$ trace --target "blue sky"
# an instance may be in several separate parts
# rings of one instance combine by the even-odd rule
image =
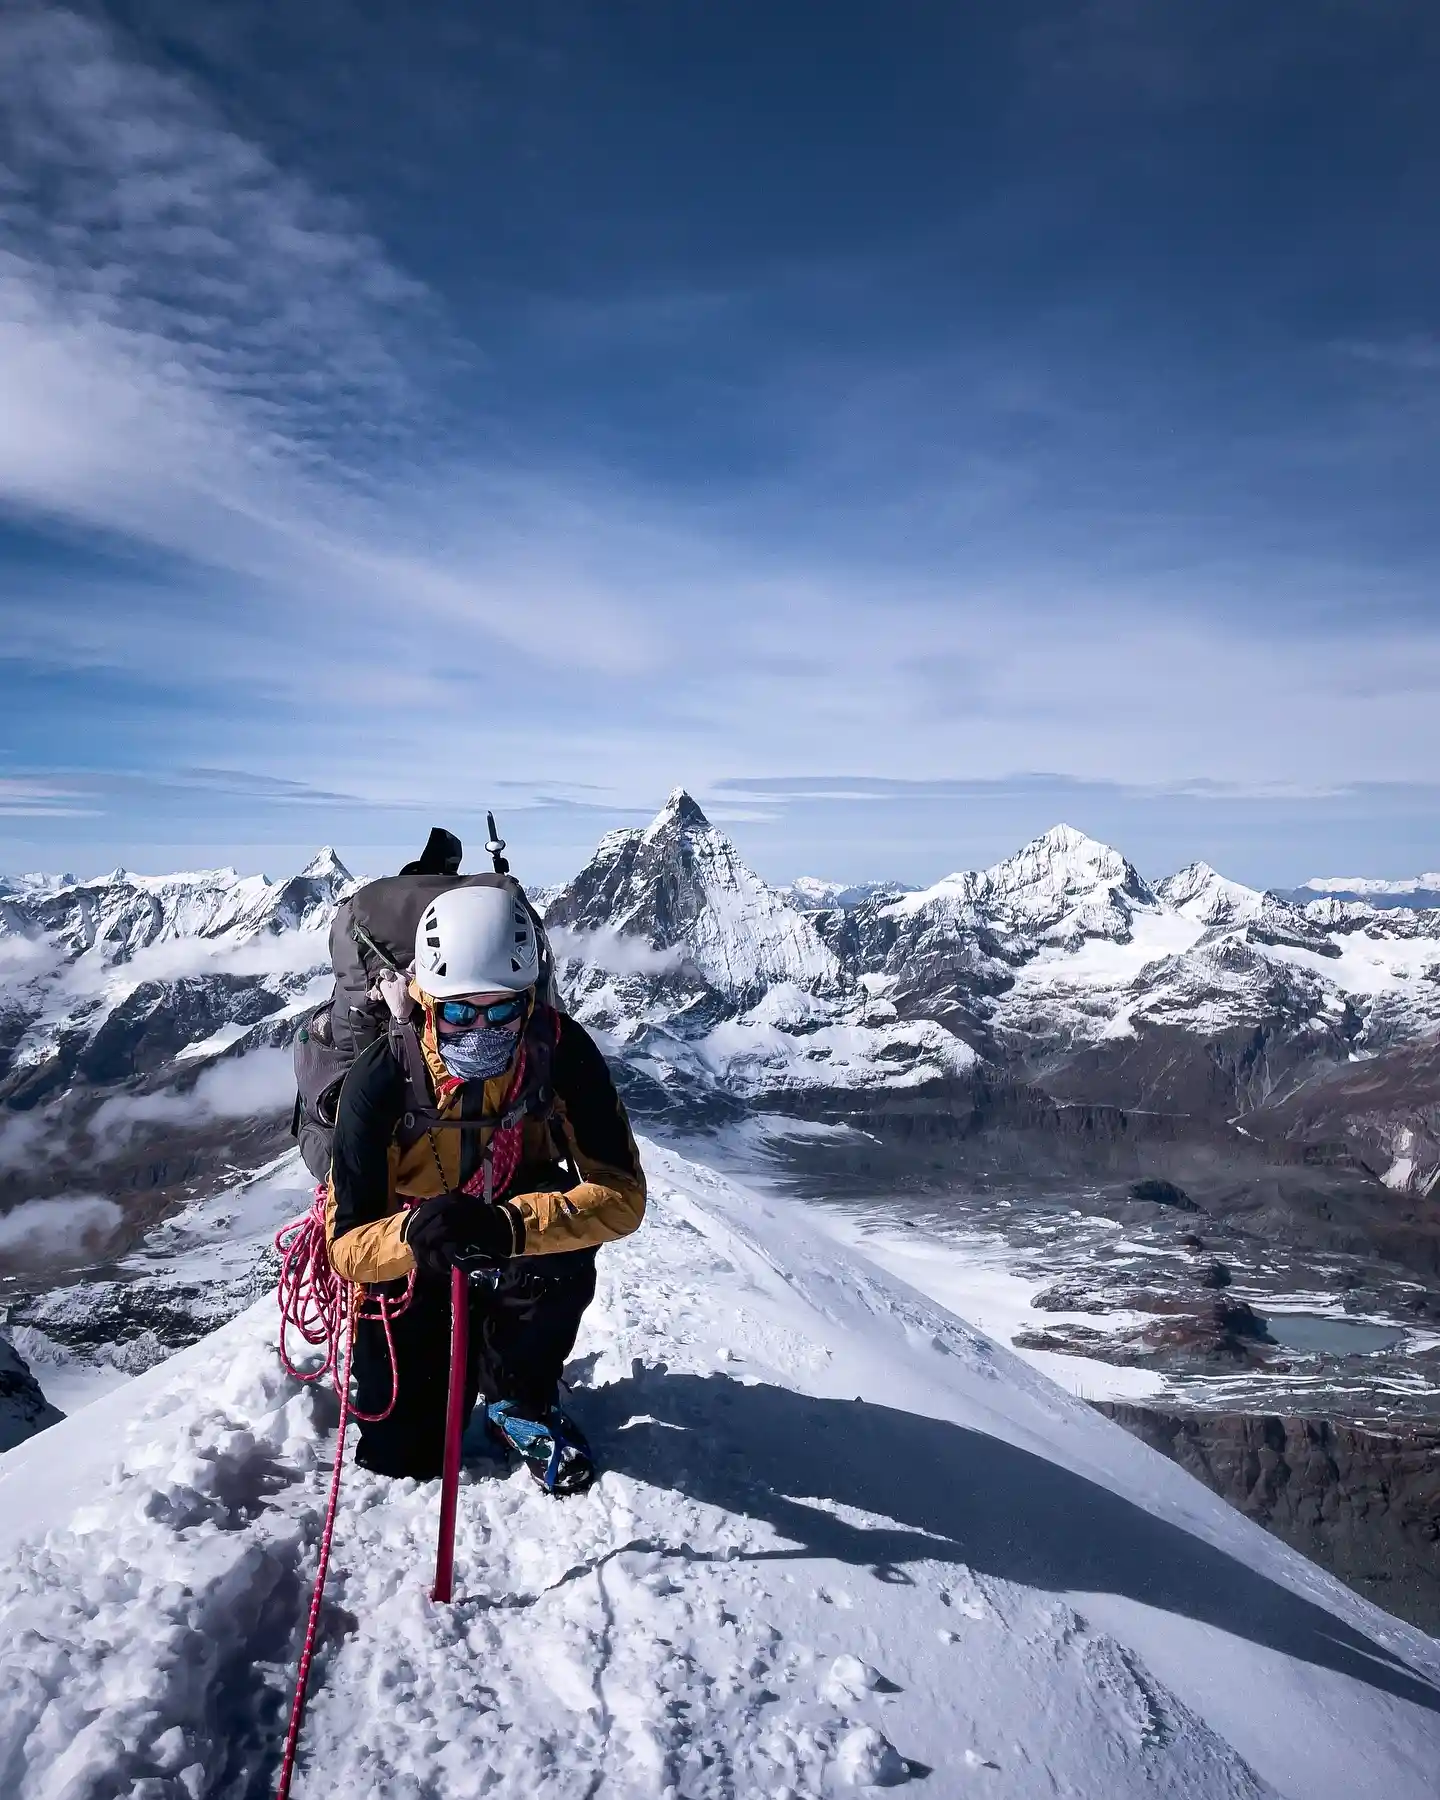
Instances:
[[[282,870],[324,839],[378,872],[440,817],[472,831],[492,803],[537,880],[567,874],[606,826],[648,817],[674,782],[688,784],[764,873],[927,878],[1001,854],[1059,817],[1118,843],[1150,875],[1201,855],[1241,879],[1282,885],[1317,872],[1404,873],[1440,865],[1440,511],[1432,498],[1440,427],[1438,15],[1425,4],[1081,0],[991,8],[654,0],[615,5],[145,0],[71,8],[11,3],[0,15],[0,867],[156,868],[221,860]]]

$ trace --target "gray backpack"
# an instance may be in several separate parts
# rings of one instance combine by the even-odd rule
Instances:
[[[306,1166],[319,1182],[328,1179],[336,1111],[343,1078],[360,1053],[387,1033],[394,1053],[411,1069],[419,1050],[405,1041],[416,1037],[413,1026],[393,1019],[377,985],[381,977],[411,968],[417,927],[428,904],[439,894],[463,886],[498,886],[517,895],[535,924],[540,957],[537,999],[542,1007],[559,1009],[554,960],[541,919],[506,863],[491,818],[489,848],[497,866],[494,873],[459,875],[460,841],[434,830],[425,855],[397,875],[372,881],[339,905],[330,931],[330,951],[335,977],[333,995],[304,1021],[293,1044],[297,1092],[291,1126]],[[444,842],[445,855],[434,855],[438,839]]]

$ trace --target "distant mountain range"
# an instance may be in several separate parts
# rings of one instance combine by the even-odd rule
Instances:
[[[1344,1180],[1383,1194],[1427,1196],[1440,1168],[1440,1112],[1406,1061],[1440,1028],[1440,909],[1416,905],[1428,876],[1358,899],[1356,882],[1300,900],[1244,887],[1199,862],[1151,885],[1119,851],[1060,824],[990,869],[959,872],[916,892],[892,883],[844,887],[804,878],[785,890],[763,882],[688,794],[678,789],[647,828],[609,832],[574,880],[540,895],[570,1005],[615,1055],[632,1103],[643,1116],[703,1121],[758,1105],[823,1117],[905,1117],[907,1130],[985,1137],[1003,1130],[1088,1168],[1177,1142],[1309,1168],[1307,1192]],[[0,1211],[38,1193],[125,1195],[127,1216],[163,1207],[218,1166],[241,1166],[283,1145],[290,1090],[286,1049],[299,1017],[328,990],[327,925],[354,879],[329,849],[283,883],[222,870],[158,877],[19,877],[0,884]],[[1376,1058],[1393,1074],[1389,1087],[1352,1094],[1350,1073]]]
[[[1403,907],[1429,909],[1440,907],[1440,871],[1409,878],[1389,880],[1358,877],[1314,878],[1295,889],[1286,891],[1283,897],[1300,904],[1319,898],[1361,902],[1377,908]]]

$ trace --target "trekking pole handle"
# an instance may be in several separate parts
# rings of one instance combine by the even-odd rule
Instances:
[[[493,811],[487,811],[488,840],[484,848],[491,856],[495,872],[502,875],[508,874],[510,866],[503,854],[506,846],[504,839],[500,838]]]

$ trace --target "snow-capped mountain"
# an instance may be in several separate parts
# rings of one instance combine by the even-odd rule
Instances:
[[[793,895],[764,882],[684,790],[676,790],[647,829],[610,832],[574,880],[541,896],[570,1005],[615,1055],[638,1114],[700,1117],[756,1103],[814,1112],[828,1103],[933,1107],[963,1130],[981,1130],[998,1107],[1034,1133],[1066,1125],[1056,1106],[1122,1109],[1131,1131],[1239,1145],[1238,1123],[1357,1058],[1416,1045],[1440,1027],[1440,911],[1385,909],[1329,897],[1300,906],[1230,881],[1200,862],[1152,884],[1116,849],[1062,824],[986,870],[957,872],[926,888],[800,911]],[[327,850],[296,876],[279,882],[223,870],[165,877],[15,877],[0,887],[0,1209],[40,1196],[101,1195],[137,1219],[165,1211],[221,1166],[253,1167],[283,1145],[290,1088],[286,1050],[298,1017],[328,991],[327,925],[353,878]],[[1401,1109],[1364,1141],[1423,1140],[1430,1123]],[[1352,1132],[1360,1180],[1375,1158]]]
[[[818,1227],[814,1216],[645,1143],[652,1204],[644,1229],[600,1255],[600,1287],[570,1367],[572,1407],[598,1448],[603,1474],[589,1494],[559,1504],[485,1457],[468,1462],[459,1488],[455,1605],[426,1598],[439,1484],[386,1481],[347,1464],[295,1793],[373,1800],[405,1795],[831,1796],[913,1784],[936,1800],[1066,1794],[1081,1800],[1431,1800],[1440,1745],[1440,1645],[1365,1602],[1010,1353]],[[275,1303],[266,1297],[228,1327],[0,1459],[0,1778],[15,1800],[271,1794],[322,1531],[337,1412],[332,1395],[290,1380],[275,1357]]]
[[[838,962],[810,923],[744,864],[731,841],[712,826],[685,790],[676,789],[648,828],[607,833],[588,866],[547,905],[546,920],[576,940],[591,931],[642,941],[655,952],[679,952],[676,968],[687,968],[714,990],[736,999],[757,998],[776,982],[790,982],[811,991],[835,986],[841,975]]]
[[[825,911],[835,908],[847,910],[874,899],[893,899],[916,891],[912,884],[890,881],[869,881],[847,884],[810,876],[800,876],[787,886],[777,890],[799,910],[807,912]]]
[[[1440,1021],[1440,914],[1325,898],[1301,907],[1195,864],[1151,885],[1119,851],[1062,824],[986,870],[958,872],[920,891],[839,892],[812,881],[781,891],[762,880],[684,790],[676,790],[648,828],[608,833],[574,880],[539,896],[559,954],[570,1004],[627,1062],[642,1106],[710,1093],[745,1100],[824,1090],[897,1091],[962,1076],[980,1063],[1066,1098],[1232,1118],[1357,1055],[1416,1040]],[[13,878],[0,893],[0,1095],[11,1109],[136,1081],[193,1080],[206,1061],[287,1040],[295,1016],[324,992],[327,923],[352,878],[328,849],[287,882],[220,870],[168,877]]]
[[[1362,877],[1340,877],[1314,878],[1286,893],[1284,897],[1301,905],[1317,899],[1357,901],[1378,909],[1416,907],[1426,909],[1440,908],[1440,872],[1430,872],[1413,877],[1392,880]]]
[[[947,914],[956,919],[983,917],[989,924],[1041,942],[1072,949],[1092,936],[1127,941],[1135,912],[1155,910],[1157,897],[1121,853],[1063,823],[1053,827],[1006,860],[981,871],[962,871],[896,903],[897,913],[911,917]]]
[[[1257,917],[1264,908],[1266,895],[1259,891],[1228,880],[1203,861],[1198,861],[1156,884],[1156,896],[1184,916],[1209,926],[1238,924]]]
[[[575,1014],[609,1038],[656,1089],[705,1090],[716,1086],[741,1097],[825,1087],[887,1087],[943,1078],[974,1061],[970,1050],[930,1020],[900,1021],[891,1007],[878,1007],[822,937],[816,916],[799,912],[749,868],[688,794],[677,788],[647,829],[612,832],[603,839],[589,865],[548,903],[544,916],[562,963],[562,984]]]
[[[326,848],[299,874],[284,881],[242,876],[231,868],[155,877],[117,871],[94,881],[24,879],[0,898],[0,1099],[12,1108],[27,1108],[80,1082],[94,1086],[149,1072],[222,1032],[232,1039],[263,1018],[284,1011],[328,963],[326,936],[336,903],[355,883],[332,849]]]

